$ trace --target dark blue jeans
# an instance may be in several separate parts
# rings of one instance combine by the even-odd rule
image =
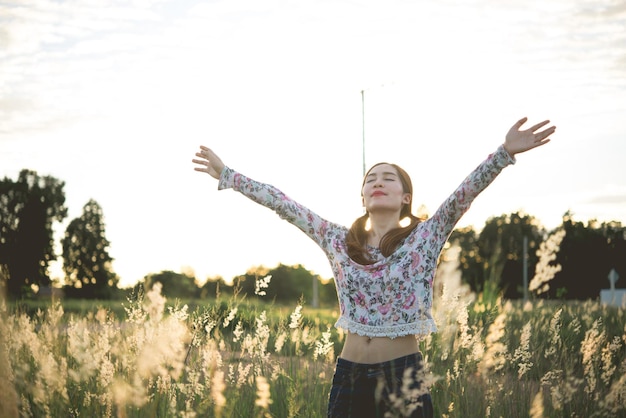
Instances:
[[[394,417],[433,418],[433,411],[432,400],[423,382],[423,375],[422,358],[420,352],[386,362],[373,364],[366,364],[354,363],[338,357],[329,398],[328,413],[328,418],[350,418],[384,417],[389,412]]]

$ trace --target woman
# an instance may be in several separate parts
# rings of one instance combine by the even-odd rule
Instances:
[[[526,130],[519,130],[528,118],[523,118],[511,127],[503,144],[474,170],[428,220],[421,220],[410,213],[413,196],[411,181],[406,172],[394,164],[378,163],[365,174],[361,192],[366,213],[355,221],[350,229],[327,221],[289,198],[273,186],[252,180],[226,166],[212,150],[203,145],[192,161],[198,165],[195,170],[206,173],[219,180],[218,189],[231,188],[274,211],[282,218],[295,225],[316,242],[325,253],[332,267],[340,306],[340,316],[335,326],[346,331],[345,343],[337,362],[329,398],[328,417],[377,417],[392,416],[433,417],[432,401],[424,381],[418,339],[437,330],[431,314],[433,281],[439,255],[451,231],[477,195],[491,183],[504,167],[515,162],[514,155],[548,143],[556,128],[552,126],[540,131],[549,121],[543,121]],[[408,225],[400,226],[405,217],[409,219]]]

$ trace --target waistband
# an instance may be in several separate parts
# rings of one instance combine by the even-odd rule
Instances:
[[[418,369],[422,367],[422,356],[420,352],[416,352],[416,353],[404,356],[384,362],[371,364],[367,363],[357,363],[338,357],[336,364],[336,369],[345,371],[370,373],[375,370],[388,371],[401,369],[405,369],[409,367],[414,367]]]

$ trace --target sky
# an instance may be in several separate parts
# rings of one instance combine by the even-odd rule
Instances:
[[[232,190],[218,191],[215,179],[193,170],[191,160],[201,144],[211,147],[229,166],[257,180],[269,183],[329,220],[348,226],[363,213],[360,195],[363,167],[382,161],[397,163],[408,171],[414,182],[414,207],[422,205],[430,214],[487,155],[496,149],[514,122],[527,115],[529,125],[548,118],[558,127],[550,144],[522,154],[481,194],[457,226],[473,225],[479,231],[488,218],[519,211],[535,216],[548,230],[560,225],[564,212],[571,211],[575,220],[626,221],[626,4],[621,0],[441,0],[433,1],[315,0],[17,0],[0,2],[0,176],[15,179],[23,168],[64,180],[68,217],[55,227],[59,254],[62,232],[92,198],[101,205],[114,268],[124,287],[160,270],[193,271],[198,279],[220,276],[228,280],[254,266],[301,265],[326,279],[332,275],[323,252],[299,230]],[[51,265],[52,277],[60,275],[60,263]]]

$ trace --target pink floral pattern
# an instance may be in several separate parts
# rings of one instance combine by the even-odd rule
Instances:
[[[328,221],[291,199],[275,187],[250,179],[226,166],[221,174],[218,189],[232,188],[256,202],[273,210],[282,218],[296,226],[317,243],[326,254],[333,271],[340,307],[340,316],[335,326],[357,334],[373,337],[395,337],[409,335],[426,335],[437,330],[432,314],[433,282],[440,252],[453,229],[461,217],[469,208],[474,198],[492,182],[505,166],[516,162],[501,146],[479,165],[442,204],[430,218],[418,225],[399,247],[389,257],[384,257],[376,247],[367,248],[376,263],[369,265],[360,265],[348,257],[346,243],[348,228]]]

